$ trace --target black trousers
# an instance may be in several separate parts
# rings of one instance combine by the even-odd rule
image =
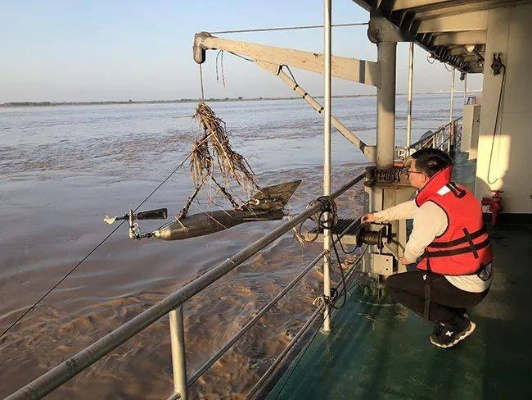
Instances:
[[[430,276],[430,297],[429,320],[433,322],[453,325],[463,320],[463,314],[467,311],[464,309],[477,305],[487,295],[488,290],[481,293],[476,293],[464,291],[452,285],[444,276],[432,273],[428,273]],[[427,271],[416,270],[389,276],[386,281],[387,292],[393,300],[404,305],[423,317],[425,305],[425,289],[426,282],[423,278]]]

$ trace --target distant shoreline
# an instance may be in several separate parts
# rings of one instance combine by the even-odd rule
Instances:
[[[31,101],[17,102],[8,102],[0,104],[0,108],[31,107],[47,107],[70,106],[104,105],[116,105],[139,104],[161,104],[184,103],[197,103],[201,101],[201,99],[194,99],[184,98],[186,99],[162,100],[155,100],[137,101],[133,100],[121,101],[98,101],[76,102],[53,102],[49,101],[35,102]],[[249,98],[239,97],[237,98],[211,98],[204,100],[210,102],[227,102],[250,101],[267,101],[290,100],[294,100],[301,99],[301,97],[265,97]],[[375,97],[377,94],[363,94],[359,95],[345,95],[331,96],[334,98],[347,98],[370,97]],[[440,94],[450,94],[445,92],[435,92],[431,93],[415,93],[415,95]],[[407,95],[404,93],[397,93],[398,96]],[[315,96],[315,98],[323,98],[323,96]],[[472,91],[469,93],[478,93],[478,91]],[[459,94],[457,91],[455,95]]]
[[[133,100],[121,101],[99,101],[77,102],[52,102],[48,101],[38,102],[33,102],[29,101],[25,102],[7,102],[0,105],[0,107],[40,107],[73,106],[100,105],[115,105],[138,104],[160,104],[183,103],[197,103],[201,101],[201,99],[194,99],[184,98],[186,99],[162,100],[155,100],[137,101]],[[205,99],[205,101],[212,102],[264,101],[291,100],[296,100],[302,97],[268,97],[246,98],[240,97],[238,98],[213,98]],[[336,98],[351,97],[359,97],[376,96],[371,94],[369,95],[356,95],[332,96]]]

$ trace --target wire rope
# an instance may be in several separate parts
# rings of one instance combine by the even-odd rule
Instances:
[[[204,88],[203,77],[202,64],[199,64],[199,69],[200,81],[201,95],[201,99],[203,103],[205,99],[204,94]]]
[[[308,26],[298,26],[286,27],[264,28],[251,29],[233,30],[210,32],[208,33],[215,34],[224,34],[241,33],[260,32],[281,31],[294,30],[317,29],[323,28],[323,25],[310,25]],[[340,27],[361,26],[367,25],[370,23],[364,22],[359,23],[334,24],[333,23],[332,27]]]

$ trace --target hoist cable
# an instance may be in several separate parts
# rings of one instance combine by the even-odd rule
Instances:
[[[28,309],[20,316],[0,335],[0,339],[10,330],[21,320],[32,310],[46,297],[58,286],[71,274],[95,251],[116,231],[126,222],[123,221],[110,233],[92,250],[73,268],[63,277],[51,288],[38,300]]]
[[[199,64],[199,69],[200,81],[201,95],[201,99],[203,103],[204,101],[204,88],[203,79],[202,64]]]
[[[220,31],[212,32],[208,32],[211,34],[222,34],[239,33],[262,32],[276,31],[293,30],[315,29],[324,28],[324,25],[312,25],[308,26],[300,26],[286,27],[264,28],[250,29],[234,30]],[[363,23],[356,23],[336,24],[330,25],[333,27],[341,27],[358,26],[362,26],[370,24],[364,21]]]

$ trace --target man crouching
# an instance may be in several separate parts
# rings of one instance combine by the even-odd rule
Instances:
[[[406,245],[404,254],[400,261],[405,265],[417,263],[416,270],[389,276],[386,282],[387,291],[391,298],[433,322],[435,327],[430,339],[433,345],[444,348],[450,348],[470,335],[475,330],[476,324],[471,321],[466,313],[466,309],[480,303],[488,293],[491,282],[491,262],[493,257],[488,235],[483,222],[481,205],[471,192],[464,187],[451,181],[452,161],[445,152],[435,149],[423,149],[412,154],[412,159],[407,171],[410,183],[417,190],[415,199],[375,213],[365,214],[362,218],[362,222],[384,222],[401,219],[413,219],[413,229]]]

